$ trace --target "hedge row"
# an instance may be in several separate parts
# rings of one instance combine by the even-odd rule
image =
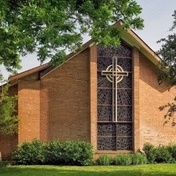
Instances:
[[[91,165],[93,160],[93,152],[91,144],[87,142],[79,141],[68,141],[64,142],[58,141],[54,141],[46,143],[43,142],[38,140],[35,140],[31,142],[24,142],[20,145],[18,146],[17,150],[13,153],[12,158],[14,164],[21,165],[27,165],[42,164],[63,165]]]
[[[163,163],[176,163],[176,144],[172,144],[165,146],[161,145],[156,147],[153,145],[149,143],[145,143],[143,149],[143,151],[138,152],[140,153],[130,154],[118,154],[114,157],[113,157],[109,155],[104,155],[100,156],[97,160],[97,164],[100,165],[135,165],[144,164]]]
[[[146,155],[148,162],[149,163],[176,163],[176,146],[175,144],[171,144],[166,146],[161,145],[156,147],[149,143],[145,143],[143,149],[145,155]]]
[[[31,165],[37,164],[60,165],[77,165],[84,166],[93,164],[93,149],[91,144],[87,142],[79,141],[68,141],[64,142],[60,141],[54,141],[46,143],[38,140],[35,140],[31,142],[24,142],[18,146],[17,150],[13,153],[12,158],[14,164]],[[96,160],[96,164],[101,165],[135,165],[151,163],[176,163],[176,145],[161,146],[155,147],[151,143],[146,143],[143,148],[143,152],[132,154],[118,154],[113,157],[109,155],[102,155]]]
[[[145,155],[140,153],[136,153],[134,154],[118,154],[113,157],[113,156],[108,155],[104,155],[100,156],[97,160],[97,164],[100,165],[134,165],[147,164],[147,159]]]

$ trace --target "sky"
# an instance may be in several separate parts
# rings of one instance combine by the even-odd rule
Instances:
[[[155,42],[162,38],[166,37],[169,33],[169,29],[172,25],[173,23],[173,19],[172,15],[176,9],[176,0],[136,0],[136,2],[143,8],[141,16],[144,20],[144,26],[143,30],[139,31],[135,31],[154,51],[156,51],[160,48],[160,44],[158,44]]]
[[[172,13],[173,15],[174,10],[176,10],[176,0],[136,0],[136,2],[143,8],[142,12],[140,16],[144,19],[144,27],[143,29],[139,31],[140,30],[135,31],[138,36],[145,41],[145,43],[149,45],[154,51],[156,51],[160,48],[160,44],[157,44],[156,41],[167,36],[169,33],[169,29],[172,25],[173,21]],[[19,73],[26,70],[39,65],[40,64],[37,60],[35,55],[33,54],[22,59],[22,68],[23,69],[19,70]],[[6,72],[4,67],[0,66],[0,69],[5,79],[6,78],[10,75]],[[86,37],[84,40],[85,40],[86,43]]]

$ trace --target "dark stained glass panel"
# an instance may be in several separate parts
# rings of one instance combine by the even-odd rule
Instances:
[[[118,83],[118,87],[121,88],[123,87],[124,89],[127,88],[129,89],[130,88],[131,90],[132,86],[132,73],[128,73],[128,76],[124,77],[122,81]]]
[[[116,137],[98,137],[97,142],[97,144],[98,148],[96,149],[101,150],[116,150],[116,144],[117,140],[116,142]]]
[[[112,89],[98,89],[98,93],[97,91],[98,97],[98,104],[109,105],[113,104],[112,103]]]
[[[100,45],[97,48],[97,88],[98,86],[97,95],[97,104],[98,102],[97,111],[98,120],[97,125],[97,150],[132,150],[132,136],[133,132],[132,125],[132,49],[128,46],[122,43],[122,47],[118,48],[113,47],[105,48]],[[128,75],[124,76],[122,80],[114,87],[114,79],[108,80],[106,76],[101,73],[104,71],[111,65],[113,66],[112,58],[117,57],[117,64],[126,72],[128,72]],[[114,94],[116,94],[116,99],[115,105],[112,103]],[[114,113],[117,118],[114,121]],[[112,70],[109,74],[111,74],[111,72],[114,77]]]
[[[120,105],[132,105],[132,90],[130,89],[117,89],[117,97],[118,95],[117,100],[117,104]]]
[[[98,124],[98,136],[104,136],[105,133],[106,135],[107,136],[116,136],[116,125],[113,123],[105,123],[101,124]]]
[[[132,150],[132,137],[117,137],[116,142],[116,150]]]
[[[109,81],[108,81],[106,77],[101,75],[101,72],[98,72],[97,74],[98,80],[97,78],[98,82],[98,87],[106,88],[107,87],[112,87],[112,83]]]
[[[117,118],[119,122],[123,121],[128,122],[132,122],[132,110],[131,106],[117,106],[118,112],[117,110],[118,114],[118,118]]]
[[[96,48],[99,48],[97,49],[97,53],[98,57],[113,57],[114,55],[118,55],[118,57],[132,58],[132,52],[131,48],[126,45],[122,43],[121,47],[120,48],[114,47],[104,47],[100,45]]]
[[[111,114],[112,110],[112,105],[105,106],[101,105],[98,105],[98,109],[97,107],[98,111],[98,121],[101,122],[101,121],[104,122],[108,121],[111,122],[112,120],[112,112]]]
[[[127,137],[131,137],[132,135],[132,128],[131,124],[117,124],[116,127],[116,131],[117,135],[123,137],[123,136]]]

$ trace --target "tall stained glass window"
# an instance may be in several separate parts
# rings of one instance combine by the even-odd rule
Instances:
[[[133,132],[132,115],[132,49],[124,44],[123,44],[118,48],[105,48],[100,45],[97,48],[97,71],[98,81],[97,85],[98,89],[97,91],[98,107],[97,138],[97,150],[132,150],[132,141],[133,137],[132,136]]]

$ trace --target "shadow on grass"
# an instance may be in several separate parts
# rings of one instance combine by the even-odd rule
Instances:
[[[118,176],[116,175],[121,176],[151,176],[149,175],[156,176],[172,176],[176,175],[175,173],[166,172],[160,171],[153,171],[155,170],[149,171],[144,169],[134,168],[129,169],[129,166],[126,171],[124,166],[123,170],[117,167],[108,167],[107,171],[106,168],[107,167],[102,167],[104,169],[101,169],[101,167],[71,167],[53,166],[38,166],[40,167],[34,166],[11,166],[13,167],[0,168],[0,176]]]

